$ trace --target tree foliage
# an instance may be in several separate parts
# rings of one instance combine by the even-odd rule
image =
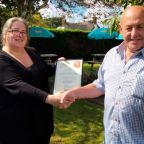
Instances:
[[[38,10],[46,6],[48,1],[49,0],[41,0],[43,2],[41,3],[40,4],[40,0],[4,0],[0,0],[0,15],[1,13],[0,22],[0,28],[6,20],[7,19],[11,17],[16,16],[22,17],[29,21],[30,23],[33,19],[33,15],[35,14],[38,14]]]
[[[144,5],[144,1],[142,0],[103,0],[104,3],[108,5],[113,5],[114,4],[124,7],[124,10],[127,6],[134,5]],[[123,12],[116,14],[115,16],[111,18],[104,21],[102,22],[105,24],[109,26],[111,31],[118,31],[120,16],[122,13]]]
[[[129,5],[144,5],[144,1],[142,0],[104,0],[102,1],[106,4],[115,4],[123,6],[125,8]]]
[[[15,16],[19,16],[24,18],[28,21],[30,25],[38,25],[45,26],[47,25],[51,27],[55,27],[60,24],[60,19],[58,18],[51,18],[44,20],[42,18],[38,11],[42,8],[45,8],[49,6],[48,4],[50,0],[0,0],[0,15],[1,13],[0,20],[0,27],[2,27],[3,23],[10,17]],[[58,5],[64,12],[65,10],[63,6],[63,5],[67,4],[68,5],[72,5],[74,8],[76,4],[87,7],[91,7],[95,5],[98,1],[104,2],[104,4],[111,7],[116,4],[125,8],[129,5],[144,5],[144,1],[142,0],[86,0],[68,0],[62,1],[64,0],[58,0],[59,5]],[[118,26],[119,20],[121,13],[118,13],[118,14],[111,18],[112,19],[107,19],[103,21],[103,24],[109,25],[109,26],[111,29],[111,31],[114,30],[118,31]]]

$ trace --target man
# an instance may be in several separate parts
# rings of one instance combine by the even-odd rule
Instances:
[[[120,31],[123,36],[124,41],[120,45],[113,48],[107,53],[101,66],[98,73],[98,79],[92,83],[82,87],[73,89],[65,92],[63,101],[64,101],[69,97],[75,97],[75,99],[92,98],[100,96],[105,94],[105,109],[104,116],[105,138],[105,144],[144,144],[144,6],[131,6],[126,9],[122,15],[120,23]]]

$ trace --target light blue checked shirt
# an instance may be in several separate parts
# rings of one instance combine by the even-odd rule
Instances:
[[[119,46],[115,47],[112,49],[107,53],[101,66],[98,73],[98,79],[94,81],[95,86],[105,92],[105,108],[104,117],[105,137],[105,144],[144,144],[144,48],[142,49],[137,53],[126,63],[125,64],[125,59],[124,55],[125,52],[124,47],[124,43],[123,43]]]

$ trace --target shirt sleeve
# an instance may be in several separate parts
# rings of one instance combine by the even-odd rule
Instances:
[[[105,88],[103,74],[102,65],[101,65],[98,71],[98,77],[94,82],[93,80],[93,84],[95,84],[96,88],[100,90],[101,91],[105,92]]]
[[[48,93],[41,90],[29,84],[22,80],[21,76],[20,76],[16,67],[17,66],[13,66],[15,65],[7,59],[0,58],[0,86],[3,90],[7,92],[11,95],[14,96],[21,96],[21,98],[28,98],[26,99],[33,98],[37,98],[42,100],[43,101],[45,100],[48,94]]]

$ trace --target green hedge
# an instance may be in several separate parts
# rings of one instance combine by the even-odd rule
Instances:
[[[88,32],[86,32],[78,30],[73,31],[67,30],[51,30],[52,34],[53,32],[55,36],[54,38],[31,38],[29,44],[29,45],[34,47],[41,53],[55,53],[59,55],[59,56],[63,56],[67,58],[82,58],[85,60],[90,60],[91,58],[91,54],[94,53],[105,53],[111,48],[122,42],[119,40],[111,39],[113,40],[96,40],[88,39],[87,34],[88,36]]]

